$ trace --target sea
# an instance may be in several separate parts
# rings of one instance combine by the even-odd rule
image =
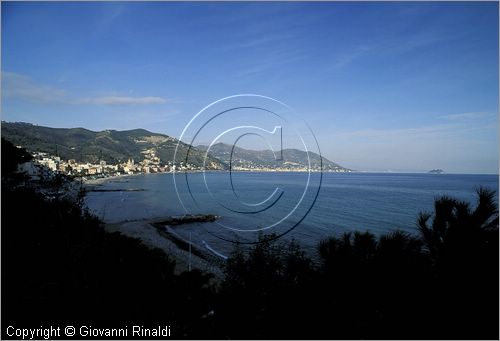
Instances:
[[[485,187],[496,191],[496,201],[498,206],[499,175],[379,173],[306,173],[284,172],[200,172],[196,173],[170,173],[135,175],[111,178],[97,187],[100,191],[87,193],[86,204],[89,210],[105,222],[110,223],[193,214],[213,214],[219,217],[215,222],[180,225],[170,230],[181,238],[220,256],[229,256],[238,245],[251,244],[270,236],[286,243],[294,239],[308,254],[314,254],[320,241],[331,236],[338,236],[350,231],[369,231],[377,236],[398,230],[413,234],[418,234],[416,223],[420,211],[432,213],[435,198],[447,196],[471,203],[472,209],[476,204],[476,190],[480,187]]]

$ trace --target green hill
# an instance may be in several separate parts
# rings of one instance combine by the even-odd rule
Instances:
[[[20,145],[32,152],[46,152],[53,155],[57,155],[66,160],[74,159],[80,162],[90,162],[94,163],[103,160],[109,163],[115,164],[119,162],[124,162],[131,158],[137,161],[144,160],[143,150],[153,148],[160,159],[164,162],[173,161],[178,140],[163,134],[153,133],[143,129],[125,130],[127,131],[106,130],[97,132],[81,128],[53,128],[18,122],[13,123],[7,122],[2,122],[1,127],[2,136],[16,145]],[[198,166],[203,165],[204,153],[192,147],[189,159],[190,163]],[[210,157],[206,165],[210,169],[226,169],[225,165],[217,159]],[[186,155],[189,145],[181,143],[179,151],[181,156]]]

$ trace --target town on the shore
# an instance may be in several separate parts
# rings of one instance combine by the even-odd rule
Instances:
[[[129,158],[126,162],[119,162],[115,164],[111,164],[101,159],[98,163],[84,162],[80,162],[74,159],[64,160],[58,156],[52,155],[46,152],[32,152],[33,160],[23,165],[22,170],[28,174],[33,175],[37,173],[36,168],[37,164],[43,166],[55,173],[63,174],[72,177],[80,177],[86,180],[115,176],[140,174],[194,171],[204,171],[203,166],[183,162],[175,163],[172,161],[162,161],[157,155],[155,150],[152,148],[141,151],[144,157],[142,161],[136,162],[133,158]],[[320,169],[309,169],[303,165],[295,164],[289,164],[285,166],[267,167],[251,163],[245,166],[231,167],[232,171],[284,172],[289,171],[300,172],[315,171],[320,171]],[[339,169],[334,172],[350,172],[351,170],[343,169]],[[19,149],[23,146],[17,146]]]
[[[143,160],[139,162],[135,162],[133,158],[129,158],[126,162],[110,164],[101,159],[98,163],[84,162],[79,162],[74,159],[64,160],[60,157],[44,152],[32,152],[33,160],[23,166],[23,171],[28,173],[35,172],[36,165],[40,165],[45,167],[53,172],[75,177],[83,177],[84,179],[94,179],[104,177],[126,175],[156,173],[160,173],[189,170],[197,170],[200,168],[191,164],[182,162],[175,164],[171,161],[165,162],[161,162],[154,149],[147,149],[141,152],[144,156]],[[16,147],[22,148],[20,145]]]

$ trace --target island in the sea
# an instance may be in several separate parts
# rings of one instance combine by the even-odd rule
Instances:
[[[432,170],[431,170],[427,173],[434,174],[442,174],[445,172],[441,169],[434,169]]]

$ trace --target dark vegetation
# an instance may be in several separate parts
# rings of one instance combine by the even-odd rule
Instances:
[[[200,317],[209,311],[208,302],[212,301],[212,290],[208,285],[209,275],[195,271],[174,276],[175,262],[160,250],[149,249],[137,240],[123,236],[118,233],[105,233],[99,221],[87,212],[77,203],[65,200],[49,200],[33,188],[6,186],[6,179],[12,176],[12,172],[2,172],[2,323],[4,327],[11,325],[22,328],[44,325],[91,325],[95,327],[122,327],[133,324],[149,326],[150,322],[175,325],[175,336],[203,337],[195,331],[205,329],[196,325],[204,322]],[[5,150],[14,147],[2,139],[2,165],[6,156]]]
[[[225,268],[226,278],[220,283],[210,282],[210,275],[195,271],[174,275],[175,262],[161,251],[149,249],[137,240],[114,233],[105,233],[100,222],[77,203],[65,200],[48,200],[39,192],[27,186],[13,186],[14,164],[25,160],[26,155],[2,140],[2,323],[2,337],[8,324],[23,328],[54,324],[89,325],[106,328],[138,325],[153,326],[170,324],[173,338],[226,338],[379,339],[498,339],[499,313],[498,212],[492,191],[479,189],[476,207],[445,197],[436,200],[434,213],[422,213],[417,220],[419,236],[397,232],[377,238],[369,233],[350,233],[322,241],[318,247],[321,263],[313,264],[296,243],[282,244],[263,235],[261,243],[248,250],[236,249]]]

